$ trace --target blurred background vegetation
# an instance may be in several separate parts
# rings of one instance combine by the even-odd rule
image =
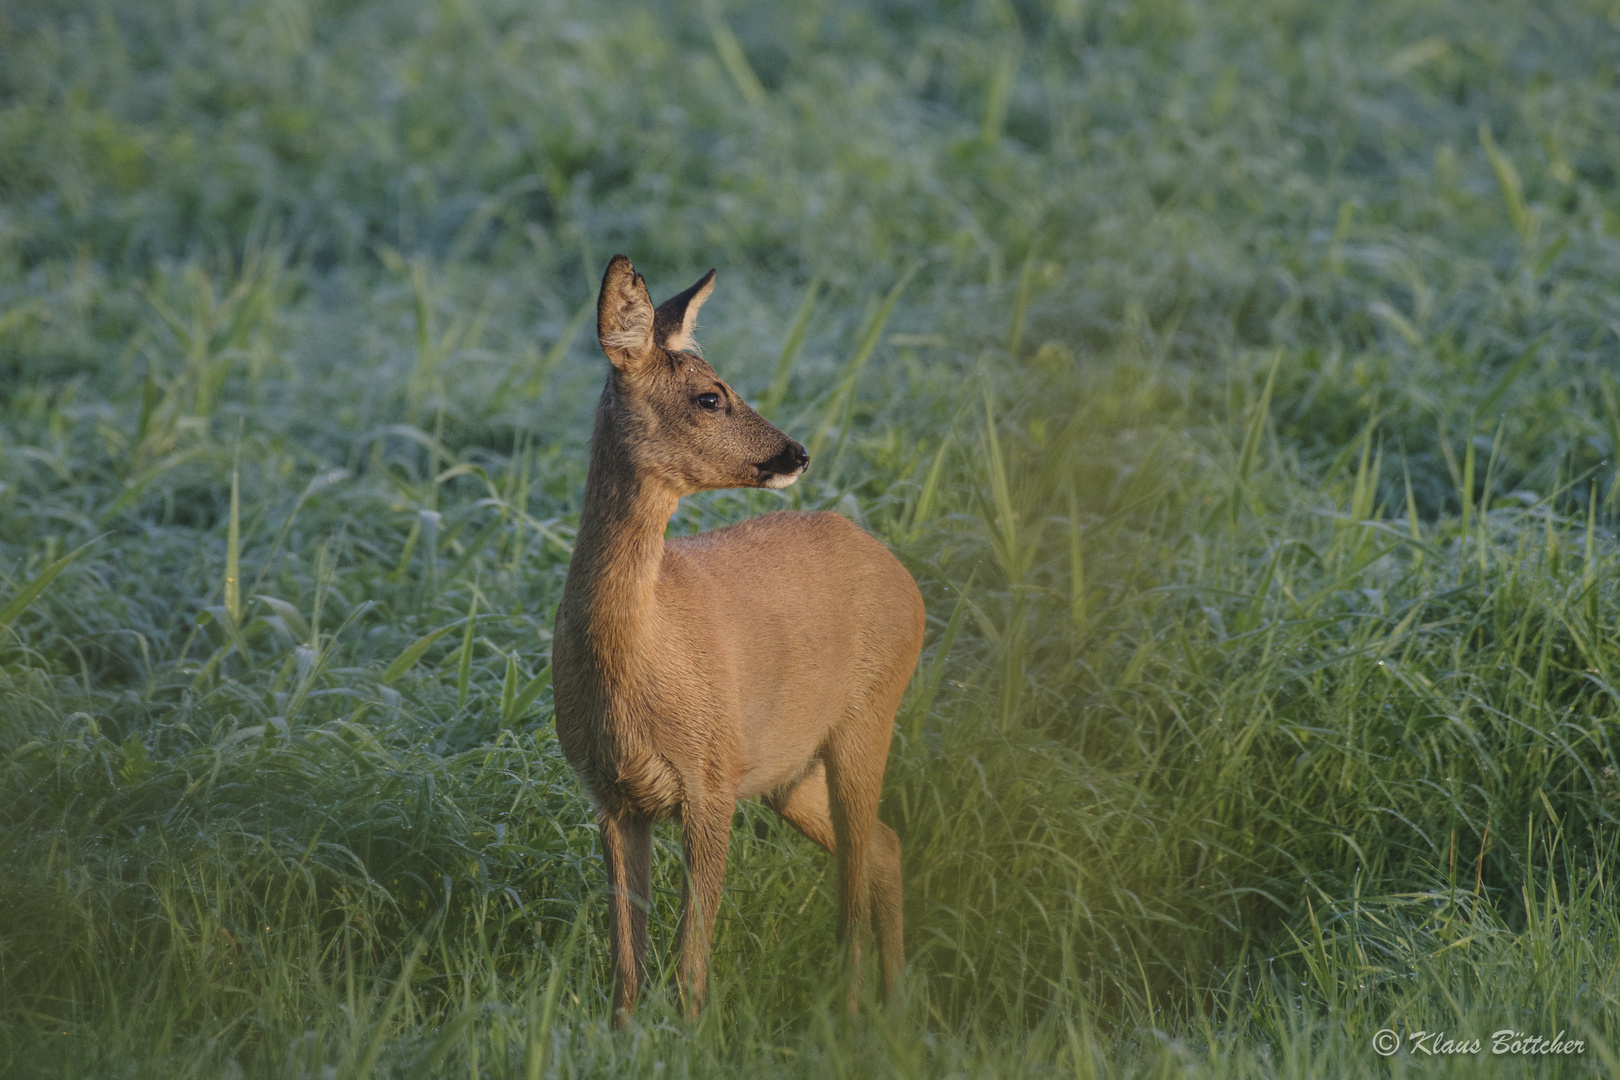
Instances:
[[[566,0],[0,0],[0,897],[0,1070],[11,1076],[1471,1076],[1619,1072],[1620,919],[1614,894],[1620,487],[1620,7],[1611,2],[1079,0],[584,4]],[[589,420],[604,370],[588,319],[602,265],[626,251],[662,298],[719,267],[702,339],[716,368],[816,457],[794,489],[691,498],[672,527],[687,532],[784,505],[838,509],[892,545],[930,605],[929,646],[898,721],[883,810],[906,847],[909,995],[896,1016],[839,1016],[827,861],[757,807],[741,808],[715,950],[716,1004],[694,1028],[675,1020],[667,978],[679,884],[674,832],[659,833],[655,994],[628,1034],[608,1030],[606,942],[593,825],[551,734],[548,636],[577,517]],[[1572,1059],[1376,1057],[1368,1042],[1379,1027],[1485,1038],[1501,1027],[1586,1040]]]

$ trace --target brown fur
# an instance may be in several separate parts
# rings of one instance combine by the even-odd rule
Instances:
[[[613,366],[598,407],[583,511],[554,634],[554,679],[558,741],[597,809],[609,882],[616,1023],[626,1023],[644,977],[653,821],[674,814],[681,820],[686,881],[682,906],[679,980],[685,1011],[695,1017],[704,997],[708,954],[736,799],[761,797],[810,839],[836,855],[839,935],[850,967],[850,1003],[856,1000],[861,928],[870,916],[876,927],[883,991],[890,994],[903,964],[899,843],[876,815],[893,717],[921,649],[925,614],[916,584],[887,548],[846,519],[831,513],[772,513],[715,531],[667,541],[662,534],[681,496],[714,487],[782,486],[800,474],[808,460],[802,449],[747,406],[691,350],[696,311],[712,288],[713,272],[654,312],[643,279],[620,255],[607,268],[598,305],[599,339]]]

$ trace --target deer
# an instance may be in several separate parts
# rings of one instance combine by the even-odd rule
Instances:
[[[679,819],[683,872],[677,977],[682,1014],[695,1021],[705,1002],[710,947],[726,866],[730,827],[739,800],[759,799],[835,859],[836,933],[848,982],[848,1009],[857,1010],[863,931],[875,930],[882,998],[892,1000],[903,968],[901,850],[897,834],[877,817],[895,713],[919,658],[926,624],[922,596],[910,573],[884,545],[846,517],[830,512],[775,511],[708,532],[666,539],[665,532],[682,496],[724,488],[786,488],[806,472],[808,452],[746,404],[701,356],[694,335],[698,311],[713,291],[715,270],[654,309],[644,278],[625,255],[615,255],[605,270],[598,299],[598,341],[610,364],[595,416],[579,523],[554,626],[552,655],[556,734],[562,751],[594,807],[606,870],[615,1027],[628,1025],[646,975],[653,825],[669,816]]]

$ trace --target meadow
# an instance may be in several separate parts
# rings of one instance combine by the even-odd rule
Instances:
[[[568,0],[0,0],[0,1072],[9,1077],[1432,1077],[1620,1075],[1620,594],[1620,8],[1610,1],[918,0],[594,4]],[[718,267],[700,338],[714,367],[814,457],[795,488],[689,498],[670,528],[681,534],[784,506],[838,510],[889,544],[921,584],[931,622],[920,668],[897,719],[882,812],[904,844],[908,969],[903,1004],[843,1014],[828,860],[764,809],[739,809],[714,951],[712,1006],[694,1026],[679,1020],[670,975],[680,872],[674,827],[657,832],[652,991],[629,1031],[611,1030],[603,880],[589,808],[554,743],[549,635],[578,516],[591,414],[606,370],[590,321],[602,266],[625,251],[660,300]],[[1492,1054],[1501,1029],[1582,1042],[1572,1055]],[[1433,1056],[1411,1046],[1418,1032],[1479,1040],[1480,1053]],[[1404,1041],[1387,1059],[1372,1044],[1385,1027]]]

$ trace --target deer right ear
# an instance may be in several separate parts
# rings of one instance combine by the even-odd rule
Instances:
[[[654,309],[644,280],[626,256],[620,254],[613,257],[605,272],[598,301],[598,332],[600,345],[614,367],[623,370],[633,369],[648,358],[653,350]]]

